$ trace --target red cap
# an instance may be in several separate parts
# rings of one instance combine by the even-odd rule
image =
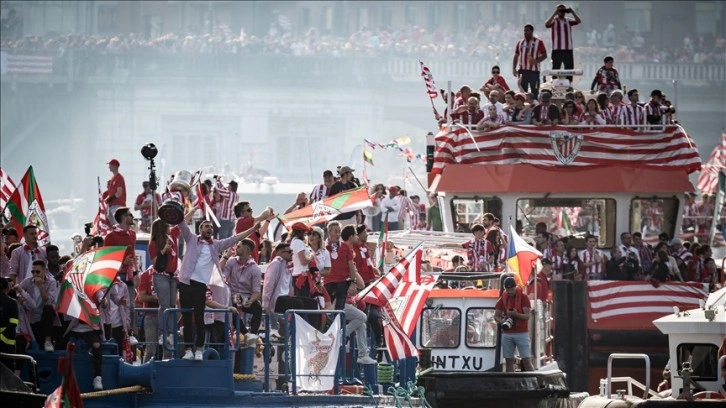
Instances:
[[[312,230],[310,227],[305,224],[301,222],[297,222],[292,225],[291,229],[294,230],[309,232],[313,231]]]
[[[120,165],[120,162],[116,159],[111,159],[107,164],[113,165],[117,167],[121,166]]]

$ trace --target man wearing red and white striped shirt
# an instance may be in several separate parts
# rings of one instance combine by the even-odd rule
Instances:
[[[226,187],[221,183],[220,179],[215,177],[216,179],[216,184],[214,188],[215,204],[214,202],[215,213],[220,223],[218,235],[218,239],[223,239],[232,236],[236,219],[233,209],[239,198],[236,192],[238,185],[235,181],[230,181]]]
[[[524,25],[524,39],[517,42],[513,59],[513,74],[517,79],[521,74],[521,88],[526,92],[530,92],[537,98],[539,90],[539,73],[540,69],[539,65],[547,56],[546,49],[543,41],[539,38],[533,35],[534,27],[530,24]]]
[[[633,126],[645,124],[645,116],[642,107],[638,103],[639,95],[637,89],[632,89],[627,93],[630,103],[623,108],[618,119],[618,124]]]
[[[621,115],[624,109],[627,105],[623,101],[623,95],[622,91],[618,90],[613,90],[610,96],[610,104],[608,108],[612,119],[613,123],[619,124]]]
[[[552,47],[552,52],[551,57],[553,70],[559,70],[563,64],[565,69],[574,69],[572,26],[580,24],[581,20],[574,11],[563,4],[558,4],[553,14],[545,23],[545,27],[551,29]],[[573,18],[566,18],[566,13],[571,13]],[[572,82],[572,76],[567,76],[568,80]]]
[[[603,252],[596,248],[597,242],[597,236],[589,235],[586,239],[586,247],[579,255],[584,267],[584,280],[602,280],[604,277],[604,265],[607,257]]]
[[[332,170],[325,170],[323,174],[323,183],[315,186],[309,196],[311,204],[313,202],[321,201],[326,198],[330,195],[331,188],[335,181],[335,179]]]

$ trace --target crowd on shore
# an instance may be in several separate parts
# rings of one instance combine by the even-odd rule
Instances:
[[[205,33],[166,33],[152,38],[133,33],[120,33],[113,35],[85,35],[69,34],[45,37],[37,36],[3,36],[0,46],[4,51],[23,50],[47,51],[61,54],[73,50],[111,54],[146,53],[150,52],[166,54],[231,54],[254,55],[357,57],[394,57],[407,56],[426,59],[437,58],[459,58],[482,59],[495,62],[508,59],[520,32],[512,23],[498,24],[488,26],[481,24],[475,28],[456,33],[440,29],[430,30],[415,26],[401,28],[385,27],[358,30],[348,36],[330,35],[313,27],[300,36],[273,26],[265,36],[248,35],[243,28],[239,33],[231,31],[227,26],[217,26]],[[603,55],[613,55],[619,62],[666,63],[711,63],[726,62],[726,38],[701,34],[684,38],[683,43],[662,47],[647,43],[639,34],[621,33],[611,40],[610,28],[599,35],[595,34],[596,40],[590,40],[592,33],[585,36],[587,41],[577,46],[580,61],[585,62],[599,62]]]

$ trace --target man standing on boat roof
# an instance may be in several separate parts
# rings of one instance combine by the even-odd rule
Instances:
[[[572,27],[581,23],[581,20],[575,12],[564,4],[558,4],[555,11],[545,23],[545,27],[550,29],[552,38],[552,70],[559,70],[563,64],[566,70],[574,69],[573,42]],[[565,17],[568,13],[572,14],[573,19]],[[573,76],[567,76],[568,80],[572,83]]]
[[[515,48],[512,65],[515,78],[521,79],[521,83],[520,88],[522,92],[531,92],[536,99],[539,92],[540,78],[539,80],[540,68],[540,63],[546,59],[547,55],[546,49],[543,41],[539,38],[533,35],[534,27],[530,24],[524,25],[524,38],[518,42]]]
[[[502,330],[501,341],[502,353],[505,359],[506,365],[506,372],[514,372],[514,365],[515,361],[514,352],[516,348],[522,361],[523,371],[535,371],[531,361],[531,344],[528,331],[528,324],[531,308],[531,303],[528,297],[523,293],[522,289],[517,287],[515,279],[511,277],[504,279],[504,292],[495,305],[495,314],[494,318]]]
[[[126,190],[124,177],[119,172],[120,162],[116,159],[112,159],[107,163],[112,176],[107,183],[107,191],[102,194],[108,206],[108,218],[112,225],[119,223],[114,217],[115,211],[120,208],[126,206]]]

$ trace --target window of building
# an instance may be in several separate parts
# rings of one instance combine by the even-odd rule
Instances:
[[[599,238],[598,247],[611,247],[615,246],[616,228],[616,202],[612,199],[553,198],[543,198],[541,199],[522,199],[517,201],[517,223],[521,223],[523,235],[534,238],[536,225],[541,222],[547,224],[547,231],[561,237],[572,236],[576,238],[571,242],[577,247],[584,247],[586,235],[593,234]]]
[[[658,236],[662,232],[666,232],[671,237],[675,236],[675,228],[679,205],[679,201],[676,197],[666,198],[655,197],[649,198],[640,198],[636,197],[631,201],[630,230],[632,232],[640,231],[645,242],[656,241]],[[683,220],[684,227],[695,220]]]
[[[716,31],[719,18],[722,14],[723,3],[715,2],[697,2],[695,5],[695,25],[697,33],[715,33]]]
[[[452,208],[452,214],[456,232],[470,232],[471,227],[475,224],[482,222],[483,214],[487,213],[491,213],[496,217],[501,219],[502,207],[502,200],[498,197],[478,197],[474,197],[466,198],[454,197],[451,202]]]
[[[325,8],[324,17],[324,28],[326,33],[330,33],[333,29],[334,11],[333,7],[327,7]]]
[[[712,344],[680,344],[677,348],[677,368],[679,376],[685,362],[688,364],[692,371],[691,376],[697,378],[701,381],[718,381],[718,347]]]
[[[393,16],[392,9],[389,7],[384,7],[382,11],[382,15],[381,20],[383,25],[391,28],[393,19],[392,14]]]
[[[498,331],[498,325],[494,320],[495,310],[488,308],[471,308],[467,310],[467,319],[466,344],[468,347],[481,348],[490,348],[496,346]]]
[[[415,25],[416,23],[416,6],[406,6],[405,11],[406,23],[410,25]]]
[[[440,8],[439,4],[429,4],[428,11],[429,11],[428,20],[428,25],[427,29],[430,31],[436,30],[440,28]]]
[[[634,2],[628,2],[624,4],[624,19],[626,31],[641,33],[649,33],[651,30],[651,2],[639,1]]]
[[[460,343],[461,310],[454,308],[427,308],[423,310],[421,317],[421,346],[428,348],[457,348]]]

